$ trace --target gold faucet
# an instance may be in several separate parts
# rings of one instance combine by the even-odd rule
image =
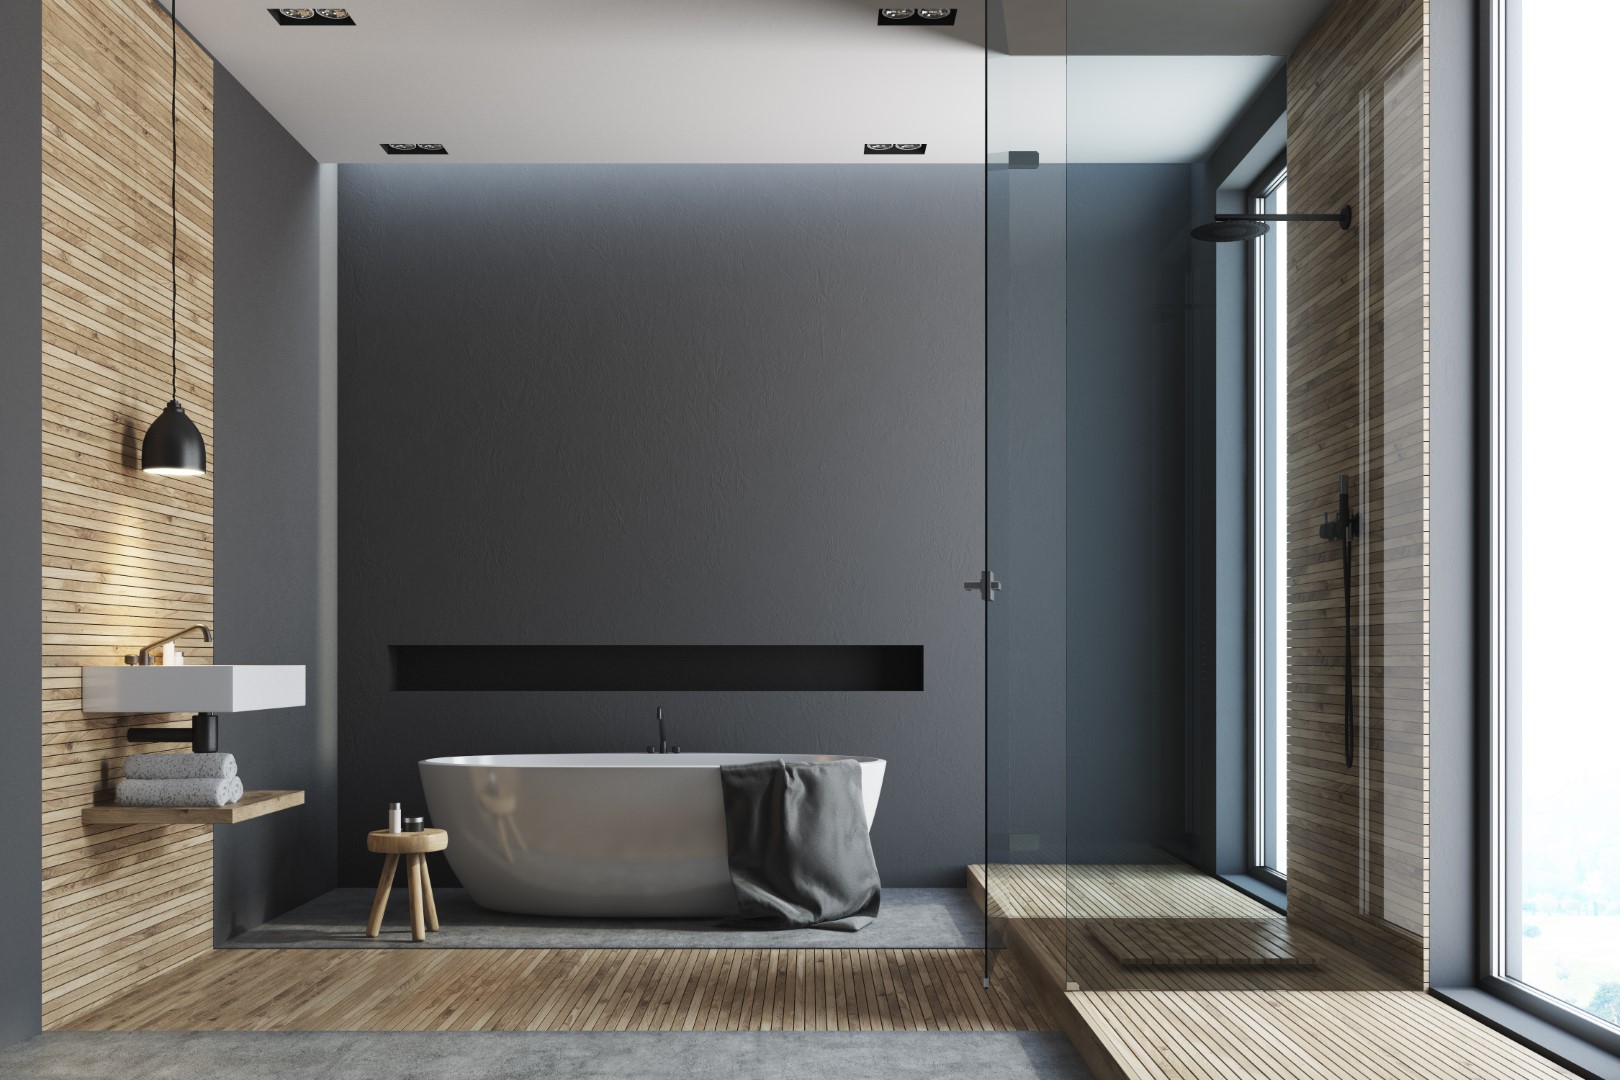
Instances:
[[[126,665],[149,666],[153,664],[152,652],[173,641],[195,630],[201,631],[204,642],[213,642],[213,630],[208,626],[199,624],[191,626],[141,648],[137,654],[124,656]]]

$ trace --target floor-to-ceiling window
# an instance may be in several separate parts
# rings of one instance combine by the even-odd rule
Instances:
[[[1254,552],[1255,699],[1252,754],[1252,872],[1281,886],[1287,870],[1286,778],[1287,630],[1287,445],[1287,224],[1279,222],[1262,238],[1251,245],[1250,276],[1254,378],[1255,545]],[[1279,162],[1263,174],[1249,193],[1253,214],[1287,214],[1287,168]]]
[[[1497,989],[1620,1046],[1620,699],[1612,685],[1620,663],[1620,584],[1607,551],[1620,531],[1615,445],[1615,402],[1620,399],[1620,349],[1612,326],[1620,279],[1607,231],[1591,214],[1608,205],[1620,159],[1612,137],[1614,107],[1620,88],[1611,48],[1620,35],[1620,5],[1611,0],[1495,0],[1496,53],[1495,350],[1493,407],[1495,460],[1494,852],[1491,959]]]

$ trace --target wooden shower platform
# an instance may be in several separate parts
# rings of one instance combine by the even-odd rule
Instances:
[[[1360,957],[1315,935],[1292,929],[1270,909],[1189,867],[1170,864],[1149,866],[992,866],[988,898],[983,867],[969,867],[967,886],[999,931],[1005,950],[1047,996],[1048,1008],[1098,1080],[1409,1080],[1413,1076],[1465,1080],[1569,1080],[1575,1075],[1423,992],[1412,990]],[[1163,920],[1175,920],[1178,932],[1164,949],[1141,944],[1142,955],[1156,957],[1178,948],[1191,958],[1187,964],[1122,962],[1103,941],[1112,929],[1126,924],[1137,936]],[[1242,966],[1218,966],[1208,958],[1257,928],[1268,940],[1315,959],[1315,963],[1265,964],[1237,955]]]
[[[1181,863],[1137,865],[992,865],[988,912],[1008,951],[1046,985],[1075,990],[1396,990],[1407,986],[1364,958],[1320,936],[1294,928],[1277,912],[1222,882]],[[982,910],[987,906],[983,867],[968,867],[967,887]],[[1176,933],[1163,936],[1161,953],[1141,940],[1145,927],[1173,921]],[[1134,956],[1121,956],[1122,940],[1139,942]]]

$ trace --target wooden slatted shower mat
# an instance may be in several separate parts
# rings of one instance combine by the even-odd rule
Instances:
[[[1084,927],[1116,961],[1127,967],[1246,967],[1315,966],[1318,958],[1294,939],[1284,918],[1261,919],[1146,919],[1090,920]]]
[[[1040,1001],[1014,965],[998,958],[990,989],[982,986],[984,953],[979,950],[865,949],[773,950],[769,949],[391,950],[219,950],[157,977],[67,1025],[76,1030],[295,1031],[1019,1031],[1054,1029]]]

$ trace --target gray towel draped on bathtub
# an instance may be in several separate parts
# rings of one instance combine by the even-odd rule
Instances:
[[[880,882],[869,838],[859,763],[849,759],[824,762],[771,761],[720,766],[731,876],[740,910],[727,925],[761,930],[804,928],[857,931],[872,923],[880,908]]]

